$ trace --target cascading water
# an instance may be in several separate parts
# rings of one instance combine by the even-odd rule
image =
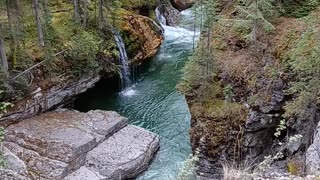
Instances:
[[[124,43],[119,33],[115,31],[114,36],[119,53],[119,62],[121,66],[121,72],[120,76],[121,82],[121,90],[125,90],[131,86],[132,84],[131,80],[130,79],[130,75],[129,62],[127,54]]]
[[[190,123],[190,115],[185,98],[175,88],[181,77],[181,70],[188,58],[193,52],[194,37],[198,36],[198,32],[194,33],[191,29],[193,29],[193,21],[191,13],[181,12],[182,24],[176,27],[167,26],[162,22],[165,39],[159,52],[150,62],[143,64],[148,68],[137,74],[137,80],[134,88],[127,89],[134,89],[137,93],[133,96],[117,92],[114,88],[109,87],[113,84],[109,82],[91,90],[78,99],[76,103],[76,109],[83,111],[87,111],[95,109],[113,110],[128,118],[130,123],[147,129],[159,135],[160,137],[160,148],[147,171],[137,178],[139,180],[175,180],[184,162],[188,157],[191,151],[189,135]],[[124,50],[124,45],[123,47],[118,49]]]

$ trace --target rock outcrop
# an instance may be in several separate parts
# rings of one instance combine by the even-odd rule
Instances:
[[[130,57],[133,61],[138,61],[140,62],[149,58],[155,55],[158,49],[162,43],[164,39],[163,35],[163,31],[161,27],[155,21],[148,17],[135,14],[128,13],[124,18],[124,23],[122,27],[122,32],[125,36],[125,42],[127,46],[127,50]]]
[[[7,150],[14,158],[8,161],[10,169],[28,178],[35,179],[67,179],[72,180],[81,179],[104,179],[133,178],[146,169],[153,156],[159,147],[159,137],[156,135],[141,128],[128,124],[127,119],[114,112],[97,110],[86,113],[64,110],[49,112],[20,122],[12,125],[6,128],[6,133],[5,140],[3,144]],[[10,164],[18,164],[20,168],[10,168]]]
[[[310,145],[306,153],[306,164],[307,172],[310,174],[314,174],[312,173],[319,172],[320,170],[320,123],[319,123],[315,131],[314,137],[313,140],[313,144]]]
[[[174,8],[170,5],[165,4],[161,4],[156,8],[156,12],[158,17],[157,17],[159,21],[161,21],[160,23],[165,25],[174,26],[178,23],[180,16],[180,12],[176,9]]]
[[[171,3],[173,6],[174,7],[180,11],[190,8],[197,0],[171,0]]]
[[[39,87],[37,89],[21,100],[15,103],[13,108],[9,110],[9,111],[5,116],[0,119],[0,125],[5,126],[16,121],[34,116],[42,112],[45,112],[70,100],[75,96],[86,91],[90,88],[94,86],[94,84],[100,80],[100,75],[88,75],[81,78],[56,85],[46,89]]]

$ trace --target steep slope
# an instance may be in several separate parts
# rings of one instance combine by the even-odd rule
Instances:
[[[262,28],[257,29],[257,42],[255,43],[247,39],[251,31],[251,26],[244,21],[238,4],[228,4],[213,27],[211,37],[207,37],[207,32],[202,32],[202,37],[194,56],[186,66],[184,78],[178,87],[186,96],[192,116],[191,141],[194,152],[199,151],[199,161],[197,165],[197,175],[213,178],[222,177],[222,165],[235,164],[235,165],[252,164],[255,168],[261,161],[266,162],[265,155],[273,158],[267,165],[271,165],[280,158],[285,166],[277,167],[295,174],[302,174],[305,165],[304,156],[307,148],[312,140],[314,129],[319,121],[319,62],[320,56],[319,47],[320,43],[319,38],[319,9],[315,5],[311,8],[306,8],[305,3],[299,4],[293,2],[283,6],[291,11],[279,16],[275,16],[269,20],[274,27],[273,31],[267,32]],[[289,142],[290,137],[301,137],[297,135],[302,135],[301,139],[294,143]],[[208,56],[203,53],[204,49],[211,49]],[[283,157],[275,157],[280,151]]]

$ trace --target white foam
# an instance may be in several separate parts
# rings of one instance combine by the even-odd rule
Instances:
[[[137,95],[137,91],[133,89],[134,87],[135,86],[127,88],[120,92],[122,93],[119,93],[123,96],[128,97],[132,96]]]

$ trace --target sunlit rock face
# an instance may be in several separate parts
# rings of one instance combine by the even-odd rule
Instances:
[[[124,22],[122,26],[122,33],[124,34],[127,51],[131,60],[136,61],[142,61],[150,58],[155,55],[157,51],[162,43],[164,39],[163,35],[163,31],[160,25],[155,22],[155,21],[148,17],[135,14],[129,14],[124,17]]]
[[[46,113],[20,122],[12,125],[6,128],[5,139],[3,144],[10,156],[4,158],[13,157],[7,167],[16,172],[28,178],[35,179],[78,179],[85,176],[89,179],[116,179],[120,176],[124,178],[133,178],[146,169],[153,156],[159,147],[159,136],[144,129],[132,125],[128,125],[127,119],[112,111],[102,111],[98,110],[85,113],[81,113],[76,111],[62,110],[52,112]],[[18,164],[20,168],[10,168]]]
[[[171,0],[171,2],[173,6],[174,7],[180,11],[190,8],[197,0]]]

